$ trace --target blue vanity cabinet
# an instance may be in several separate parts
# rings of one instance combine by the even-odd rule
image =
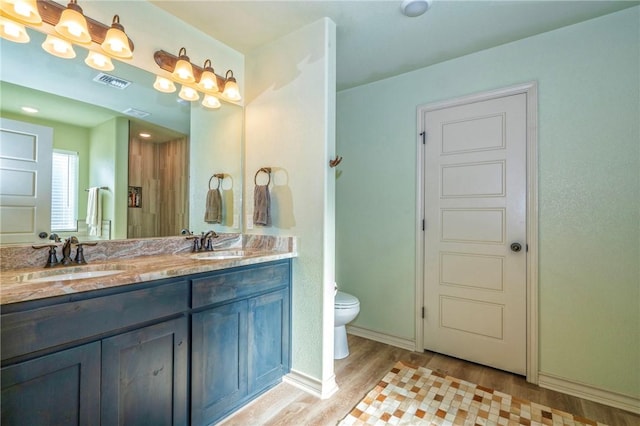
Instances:
[[[189,335],[188,318],[183,317],[117,335],[103,340],[102,349],[101,424],[106,425],[152,425],[157,426],[188,425],[188,403],[187,399],[188,367],[188,339]]]
[[[1,422],[2,426],[77,425],[100,425],[100,342],[94,342],[54,353],[13,365],[2,368],[0,372],[2,384],[1,404]]]
[[[290,371],[290,316],[291,260],[279,261],[220,271],[195,277],[192,281],[192,325],[191,416],[192,426],[208,425],[220,420],[281,381],[282,376]]]
[[[76,294],[55,298],[2,306],[1,327],[1,425],[48,425],[167,424],[188,425],[189,301],[189,281],[185,279],[172,279]]]

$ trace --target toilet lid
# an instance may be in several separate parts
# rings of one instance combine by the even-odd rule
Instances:
[[[339,291],[338,291],[335,297],[335,305],[338,306],[342,307],[351,306],[359,304],[359,300],[354,296],[350,294]]]

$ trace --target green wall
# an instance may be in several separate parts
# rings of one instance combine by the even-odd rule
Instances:
[[[640,396],[640,83],[640,6],[620,12],[338,93],[337,136],[338,151],[346,160],[337,182],[337,275],[339,287],[361,298],[361,313],[353,325],[400,338],[414,340],[415,247],[420,237],[414,226],[416,202],[416,110],[419,105],[536,80],[539,85],[539,342],[540,372],[549,375],[636,397]]]
[[[2,111],[2,117],[30,123],[50,127],[54,129],[53,138],[53,148],[77,152],[79,156],[78,208],[77,218],[81,220],[85,218],[87,206],[87,198],[85,189],[89,187],[89,173],[90,129],[49,120],[45,120],[32,116],[12,113]]]

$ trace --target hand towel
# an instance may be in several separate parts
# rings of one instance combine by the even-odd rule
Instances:
[[[88,190],[87,214],[85,219],[87,226],[89,235],[100,237],[101,235],[101,226],[102,218],[100,194],[100,189],[97,187],[93,187]]]
[[[210,189],[207,193],[206,204],[206,208],[205,212],[204,221],[208,223],[222,223],[222,202],[221,195],[219,189]]]
[[[255,225],[271,226],[271,220],[270,197],[268,185],[256,185],[254,189],[254,206],[253,221]]]

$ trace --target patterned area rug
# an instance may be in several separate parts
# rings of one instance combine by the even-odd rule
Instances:
[[[426,368],[413,366],[399,361],[390,372],[357,405],[348,416],[339,423],[340,426],[357,425],[533,425],[570,425],[577,426],[588,425],[607,426],[602,423],[597,422],[525,400],[478,385],[432,371]]]

